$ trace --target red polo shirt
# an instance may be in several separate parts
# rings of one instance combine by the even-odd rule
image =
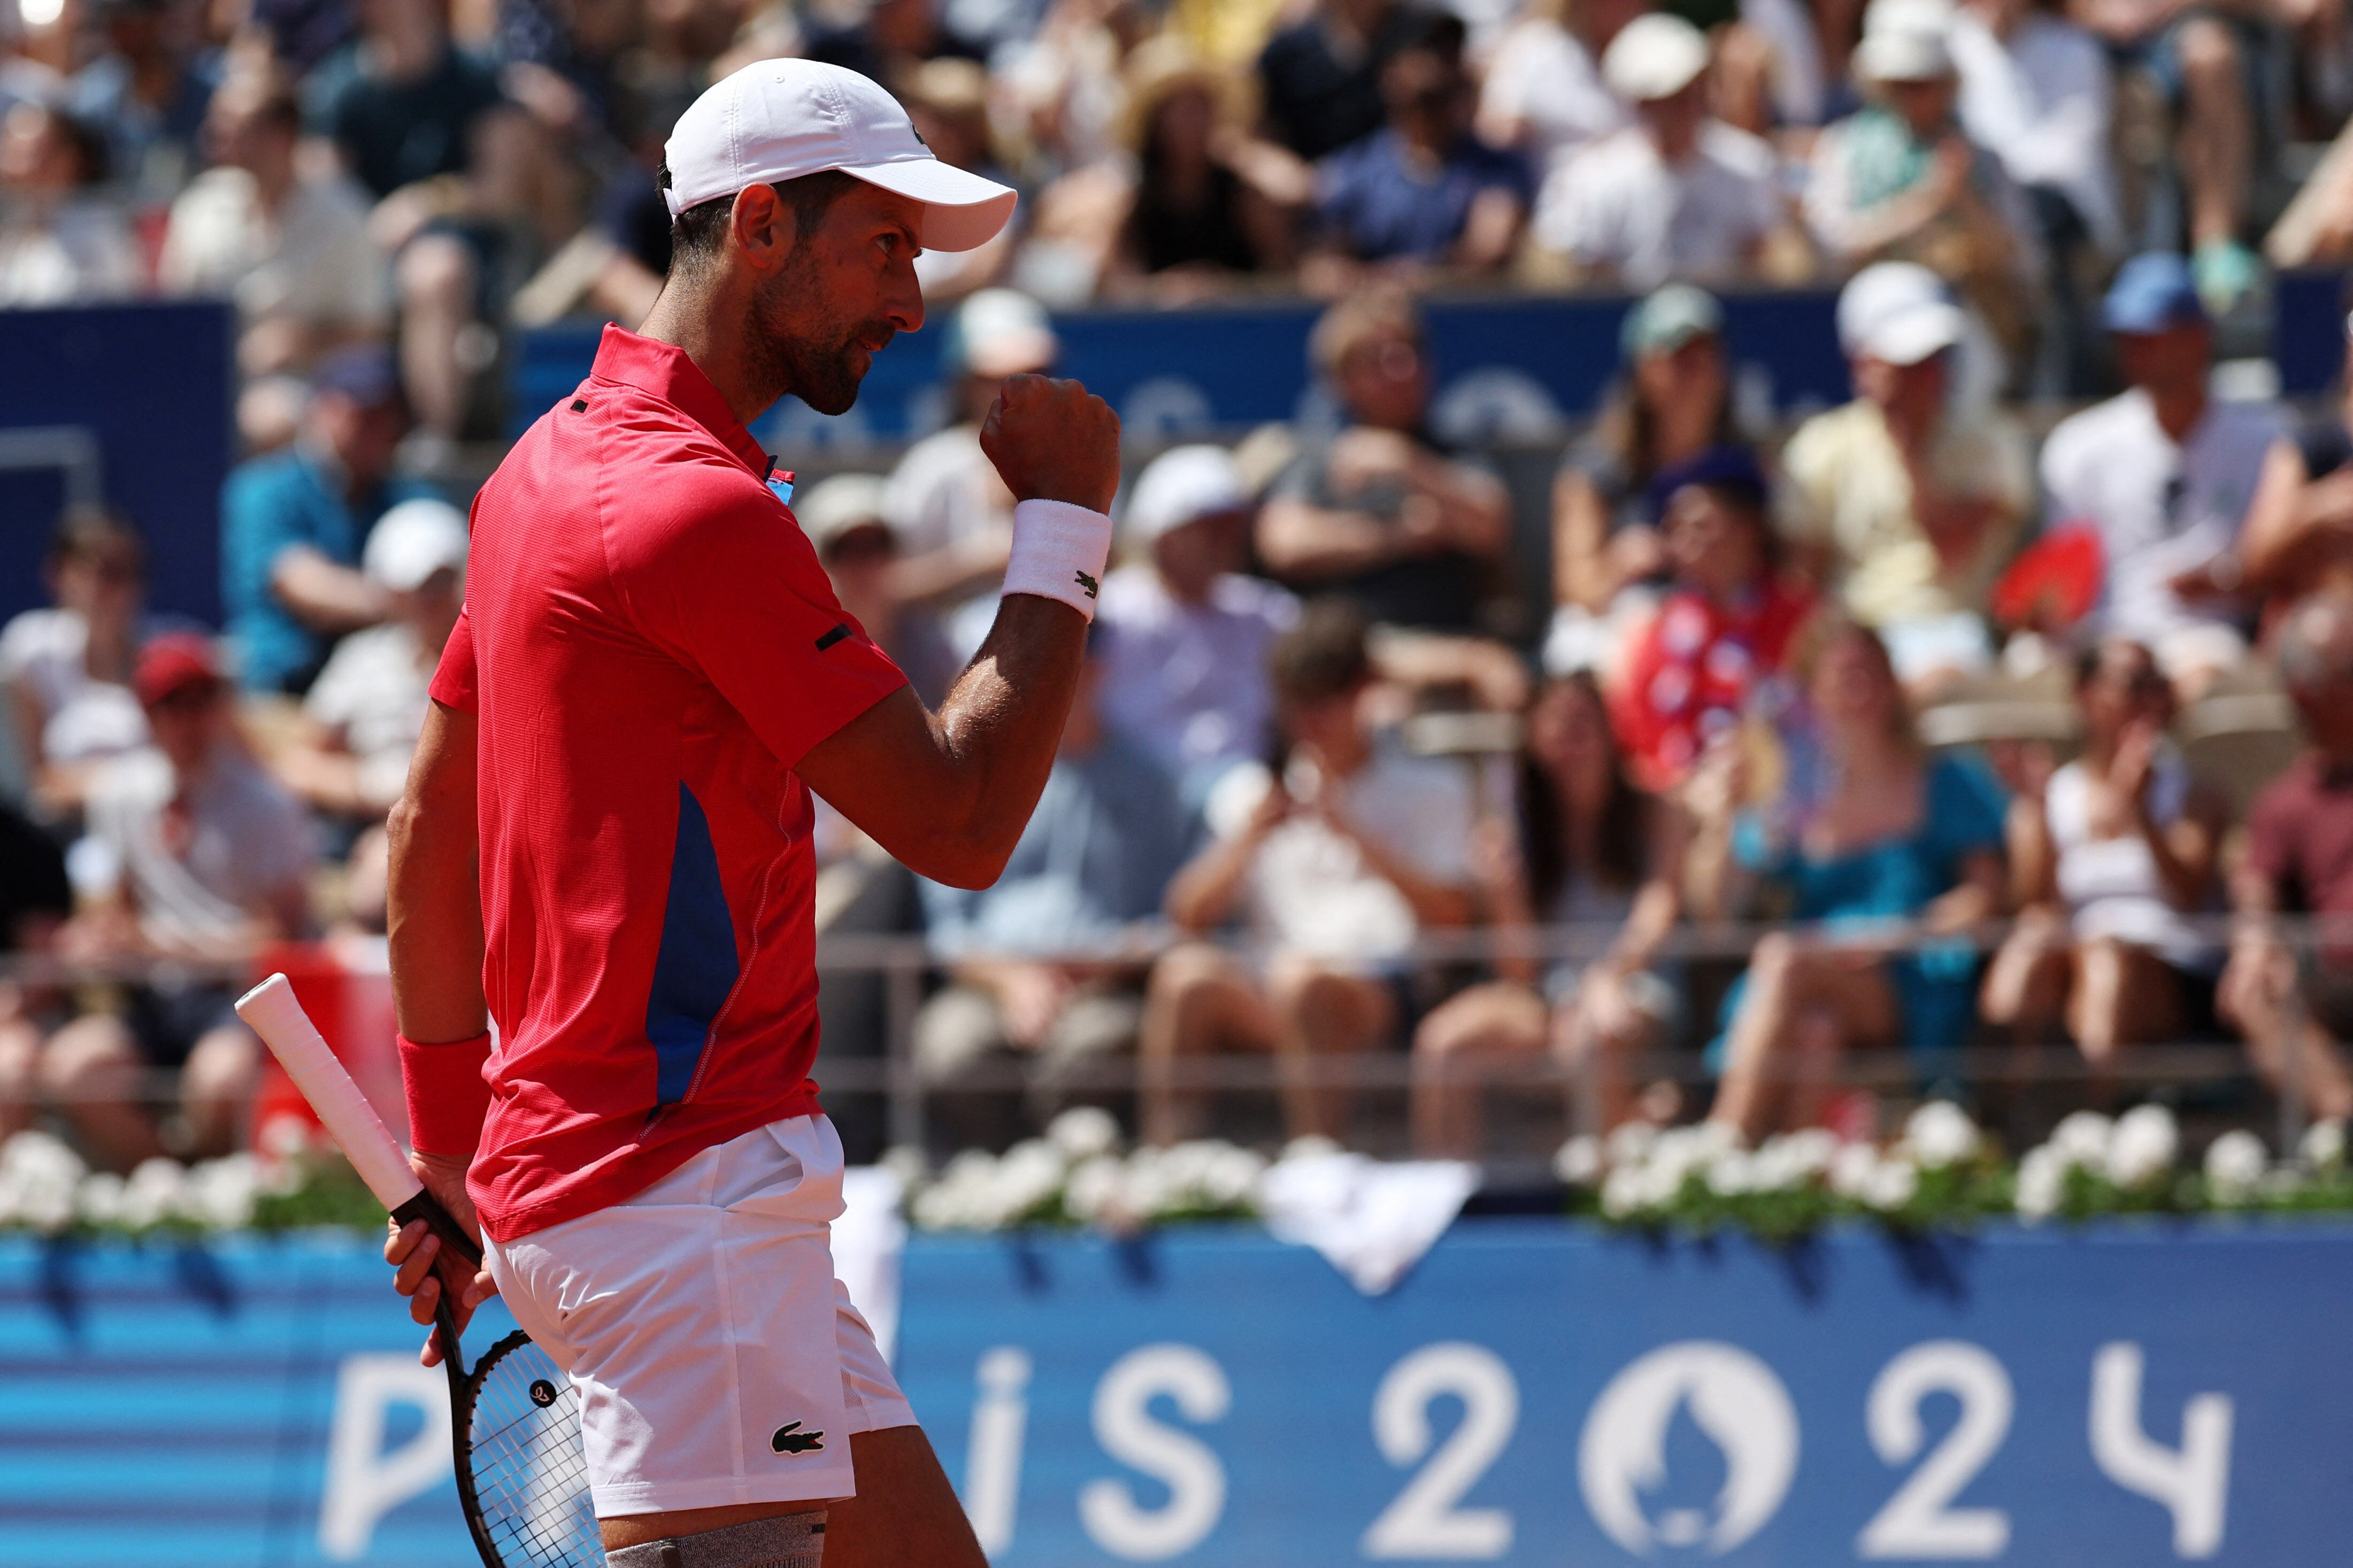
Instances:
[[[467,604],[432,686],[437,700],[478,714],[478,805],[487,999],[501,1041],[490,1065],[493,1094],[469,1182],[487,1230],[504,1241],[629,1197],[701,1151],[769,1121],[818,1109],[809,1070],[818,1042],[812,901],[811,798],[792,768],[809,749],[905,682],[893,664],[842,610],[805,535],[765,479],[771,462],[681,349],[607,327],[590,377],[519,440],[474,502]]]

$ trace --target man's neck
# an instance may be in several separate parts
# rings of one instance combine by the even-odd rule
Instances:
[[[720,309],[708,289],[673,284],[665,287],[652,310],[637,330],[641,336],[679,347],[712,384],[738,420],[746,426],[791,389],[768,384],[766,367],[755,365],[745,353],[744,334],[717,330],[722,320],[741,320],[741,312]]]
[[[2158,423],[2166,435],[2178,445],[2186,441],[2202,419],[2210,399],[2202,384],[2193,383],[2179,387],[2162,389],[2151,386],[2147,390]]]

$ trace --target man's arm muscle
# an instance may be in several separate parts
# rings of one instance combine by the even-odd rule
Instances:
[[[412,763],[405,795],[389,815],[388,924],[396,1017],[400,1034],[417,1042],[460,1041],[479,1037],[489,1027],[481,981],[484,944],[479,892],[476,802],[476,716],[432,701]]]

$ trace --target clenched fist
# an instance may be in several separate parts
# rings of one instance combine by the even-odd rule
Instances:
[[[1076,381],[1024,374],[1007,379],[980,431],[979,443],[1016,500],[1044,500],[1062,501],[1108,514],[1118,486],[1120,422],[1108,405]]]

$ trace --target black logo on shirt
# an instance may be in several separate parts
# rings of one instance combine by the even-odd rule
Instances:
[[[824,1432],[820,1431],[803,1432],[799,1430],[801,1423],[795,1420],[778,1428],[772,1436],[772,1448],[778,1454],[793,1455],[822,1450]]]

